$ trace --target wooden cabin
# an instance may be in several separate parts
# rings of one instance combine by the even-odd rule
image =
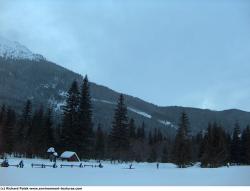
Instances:
[[[66,151],[62,153],[60,157],[60,160],[61,158],[63,162],[65,160],[68,161],[72,161],[79,162],[80,160],[78,156],[75,152],[71,151]]]

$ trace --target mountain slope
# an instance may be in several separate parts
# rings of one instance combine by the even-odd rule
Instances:
[[[2,58],[0,58],[0,104],[4,103],[12,106],[21,111],[24,103],[28,98],[34,103],[34,107],[38,107],[40,104],[52,106],[57,113],[60,119],[60,113],[66,97],[67,92],[73,80],[77,80],[80,84],[83,79],[80,75],[66,69],[53,63],[43,60],[36,61],[32,60],[17,60]],[[100,86],[94,83],[90,83],[91,94],[93,103],[94,117],[95,125],[99,122],[108,130],[111,128],[112,116],[119,95],[120,94],[112,90],[103,86]],[[161,124],[156,120],[151,119],[147,113],[147,112],[151,113],[157,107],[152,104],[149,104],[137,98],[134,98],[130,96],[126,96],[126,102],[128,106],[129,117],[134,117],[138,125],[145,121],[148,129],[156,127],[167,129],[166,131],[175,131],[171,126]]]
[[[67,92],[73,80],[77,80],[80,84],[83,79],[82,76],[60,66],[48,61],[39,55],[38,57],[30,51],[28,51],[31,58],[21,54],[13,56],[3,56],[2,52],[6,52],[6,50],[0,50],[0,104],[6,104],[14,107],[20,112],[26,99],[31,99],[35,108],[41,104],[53,106],[56,113],[56,116],[59,120],[61,116],[61,110],[66,98]],[[175,107],[159,107],[153,104],[144,101],[138,98],[127,95],[125,95],[126,104],[128,105],[128,111],[129,117],[133,117],[139,126],[144,121],[146,124],[146,131],[155,128],[161,128],[163,132],[167,132],[171,134],[175,133],[177,127],[180,114],[182,111],[186,111],[189,116],[192,128],[191,131],[196,132],[207,128],[208,122],[216,121],[222,125],[228,130],[231,131],[236,120],[239,120],[243,128],[250,123],[250,113],[238,110],[216,111],[206,110],[193,108]],[[111,128],[111,124],[115,106],[119,93],[108,88],[94,83],[90,83],[91,94],[92,96],[94,119],[95,127],[99,121],[108,132]],[[16,47],[8,46],[8,52],[15,52]],[[0,40],[0,47],[4,47],[1,44],[3,40]],[[19,45],[26,50],[25,46]]]

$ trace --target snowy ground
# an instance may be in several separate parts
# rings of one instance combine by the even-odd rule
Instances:
[[[53,164],[47,160],[35,159],[24,159],[24,168],[22,169],[14,167],[0,168],[0,185],[31,185],[40,185],[38,186],[46,185],[55,186],[66,185],[68,186],[73,185],[90,186],[92,185],[96,186],[100,185],[105,186],[105,185],[112,186],[124,186],[128,185],[133,186],[139,185],[140,186],[167,186],[176,185],[174,186],[191,185],[195,186],[201,185],[205,186],[210,185],[250,185],[250,166],[229,167],[231,168],[224,167],[213,169],[209,169],[199,168],[197,165],[189,168],[183,169],[176,168],[176,166],[172,164],[160,164],[160,168],[158,170],[155,163],[134,163],[133,166],[136,169],[127,169],[130,164],[110,164],[110,162],[103,162],[104,168],[93,168],[89,167],[81,168],[59,168],[31,168],[31,163]],[[21,159],[9,159],[9,164],[17,164]],[[70,164],[72,163],[58,161],[57,164]],[[94,162],[83,162],[83,164],[98,164]],[[78,162],[72,164],[79,164]]]

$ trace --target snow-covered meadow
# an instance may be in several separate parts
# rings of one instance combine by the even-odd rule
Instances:
[[[203,186],[212,185],[250,185],[250,166],[238,166],[224,167],[213,169],[201,168],[197,165],[184,169],[179,169],[173,164],[160,164],[158,170],[155,163],[133,163],[133,169],[128,169],[129,164],[112,164],[107,161],[102,163],[104,167],[100,168],[84,167],[85,168],[72,167],[74,168],[68,167],[60,168],[60,164],[81,164],[78,162],[65,162],[57,161],[58,168],[52,168],[48,167],[44,168],[32,168],[30,163],[53,164],[47,160],[37,159],[23,159],[25,167],[23,168],[10,167],[6,168],[0,168],[0,185],[31,185],[51,185],[49,186],[63,185],[100,186],[98,185],[105,186],[105,185],[112,186],[138,186],[172,186],[170,185],[178,186],[199,185]],[[21,159],[9,159],[9,164],[18,164]],[[82,164],[92,164],[97,165],[98,163],[94,161],[84,162]]]

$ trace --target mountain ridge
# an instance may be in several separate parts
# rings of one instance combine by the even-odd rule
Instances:
[[[60,118],[61,114],[61,106],[65,103],[66,93],[74,79],[76,80],[81,84],[83,79],[82,75],[76,73],[55,63],[49,61],[45,59],[34,60],[32,59],[17,59],[2,57],[0,54],[0,104],[6,104],[15,107],[20,111],[24,103],[27,99],[31,99],[35,107],[41,104],[51,106],[54,108],[57,118]],[[190,119],[190,123],[192,128],[192,132],[196,133],[207,128],[208,122],[216,121],[224,126],[228,131],[232,131],[235,121],[239,121],[243,128],[248,124],[250,124],[250,112],[242,111],[244,110],[233,109],[218,111],[190,107],[172,106],[159,106],[155,104],[147,102],[137,97],[124,94],[128,110],[129,118],[134,117],[138,127],[143,122],[145,122],[147,131],[153,130],[155,128],[160,128],[165,132],[171,134],[175,133],[178,126],[179,117],[181,112],[185,111],[188,115]],[[91,94],[93,101],[94,124],[101,123],[108,132],[111,128],[112,118],[116,102],[120,93],[115,91],[108,87],[91,82],[90,85]]]
[[[0,56],[4,58],[17,59],[22,59],[37,60],[43,60],[45,59],[42,55],[38,54],[36,54],[32,52],[25,46],[16,41],[11,41],[0,36]]]

